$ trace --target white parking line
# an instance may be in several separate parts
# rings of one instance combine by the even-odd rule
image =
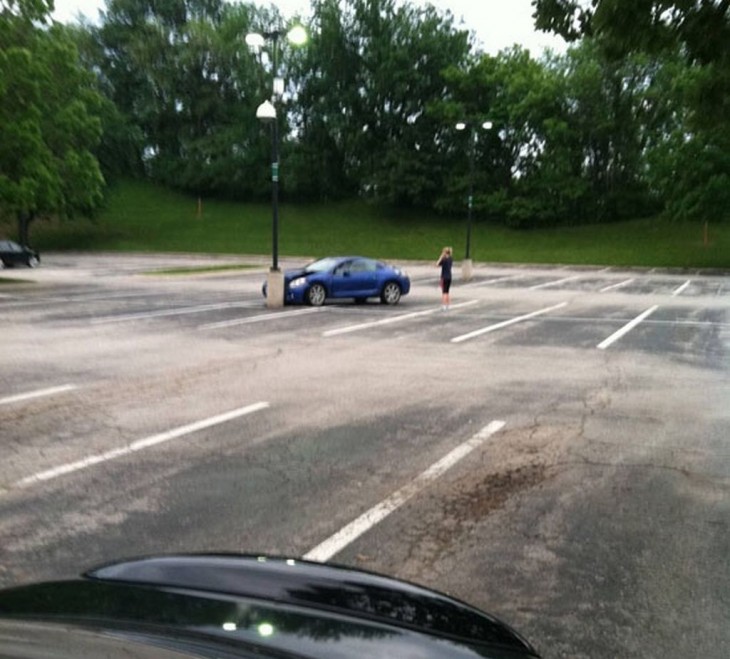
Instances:
[[[673,291],[672,296],[677,296],[681,294],[690,284],[692,280],[687,280],[686,282]]]
[[[322,336],[329,337],[361,330],[377,326],[389,324],[421,316],[429,315],[441,311],[440,307],[427,310],[409,313],[369,322],[352,325],[323,332]],[[451,305],[451,310],[457,309],[476,304],[479,300],[473,300],[462,303]]]
[[[369,510],[326,540],[305,554],[303,558],[310,561],[326,562],[352,542],[381,521],[425,488],[458,462],[484,443],[493,435],[504,427],[505,421],[492,421],[470,439],[453,450],[414,479],[386,499]]]
[[[451,339],[451,343],[459,343],[476,337],[508,326],[549,312],[566,306],[568,302],[564,302],[528,314],[517,317],[464,334]]]
[[[622,337],[643,321],[657,309],[659,305],[656,305],[648,309],[614,333],[598,345],[597,348],[602,349],[606,349],[616,341]]]
[[[514,275],[504,276],[484,281],[473,282],[459,286],[459,288],[472,288],[481,286],[485,286],[510,280],[520,279],[525,277],[527,275],[522,274],[518,275]]]
[[[285,312],[271,312],[246,318],[242,318],[206,324],[197,327],[201,330],[217,329],[241,325],[280,319],[282,318],[320,312],[327,310],[324,308],[308,308]]]
[[[578,279],[582,276],[576,275],[574,276],[568,277],[558,280],[556,280],[533,286],[529,287],[528,290],[537,290],[548,287],[557,285]]]
[[[269,407],[269,402],[260,402],[196,422],[162,433],[138,440],[120,448],[87,457],[81,460],[65,464],[55,468],[40,472],[20,480],[13,485],[14,488],[23,488],[114,459],[125,456],[144,449],[232,420]]]
[[[611,285],[605,287],[599,290],[601,293],[620,288],[629,284],[636,280],[635,278],[631,278],[624,281]]]
[[[48,396],[73,390],[78,387],[75,385],[68,384],[24,393],[0,399],[0,405],[15,403],[37,398]]]
[[[91,319],[91,324],[100,324],[131,321],[152,318],[201,313],[214,310],[237,308],[248,308],[256,306],[261,306],[263,302],[253,301],[247,302],[233,302],[203,305],[192,307],[186,307],[147,312],[143,312],[114,316],[109,316]]]
[[[52,304],[65,304],[78,302],[103,301],[114,299],[126,299],[150,297],[156,295],[148,292],[138,292],[136,293],[96,294],[91,295],[85,294],[72,296],[36,297],[31,300],[24,299],[19,301],[3,305],[3,308],[13,308],[39,306],[46,306]]]

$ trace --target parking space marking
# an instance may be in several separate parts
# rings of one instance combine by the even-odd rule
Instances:
[[[635,278],[631,278],[621,282],[601,288],[599,292],[603,293],[612,290],[618,289],[631,283],[636,280]]]
[[[425,488],[449,469],[489,439],[506,425],[504,421],[495,420],[483,428],[471,438],[453,450],[403,487],[350,523],[322,543],[305,554],[303,559],[320,562],[326,562]]]
[[[48,388],[11,396],[0,399],[0,405],[10,404],[53,395],[70,391],[76,389],[77,385],[68,384],[64,385]]]
[[[557,280],[548,282],[529,287],[527,290],[537,290],[557,285],[578,279],[582,276],[580,275],[576,275]]]
[[[179,427],[175,429],[135,441],[123,447],[87,457],[81,460],[65,464],[58,467],[37,473],[14,483],[13,488],[24,488],[95,465],[134,453],[198,431],[206,429],[255,412],[270,407],[268,402],[260,402],[196,422]]]
[[[643,321],[655,311],[659,308],[657,304],[648,309],[618,330],[602,342],[597,345],[597,348],[601,349],[605,349],[607,348],[626,334]]]
[[[156,295],[148,292],[136,293],[129,293],[80,295],[56,296],[51,297],[47,296],[34,297],[32,300],[20,299],[16,302],[3,305],[3,308],[13,308],[39,306],[46,306],[50,304],[65,304],[79,302],[105,301],[115,299],[126,299],[151,297]]]
[[[529,319],[558,309],[567,306],[567,301],[559,304],[545,308],[492,325],[456,337],[451,339],[451,343],[459,343],[482,335]]]
[[[361,330],[383,325],[389,324],[413,318],[432,314],[441,311],[440,307],[417,312],[413,312],[383,319],[343,327],[323,332],[322,336],[329,337]],[[451,305],[450,311],[472,305],[477,304],[479,300],[471,300],[466,302]]]
[[[101,324],[139,320],[151,318],[164,317],[199,313],[203,313],[209,311],[234,308],[248,308],[256,306],[261,306],[262,303],[257,301],[251,301],[247,302],[232,302],[203,305],[192,307],[184,307],[147,312],[143,312],[114,316],[108,316],[92,319],[90,324]]]
[[[319,308],[310,308],[284,312],[271,312],[250,317],[229,320],[206,324],[198,326],[199,330],[218,329],[279,319],[293,316],[297,316],[326,311],[326,308],[317,307]]]
[[[460,288],[472,288],[481,286],[485,286],[510,280],[520,279],[525,277],[527,275],[522,274],[518,275],[514,275],[504,276],[484,281],[473,282],[460,286]]]
[[[675,290],[673,291],[672,296],[673,297],[680,295],[690,284],[692,280],[688,280],[685,282]]]

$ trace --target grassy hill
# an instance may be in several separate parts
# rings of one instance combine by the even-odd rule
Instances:
[[[106,207],[95,221],[79,220],[56,223],[37,222],[31,229],[31,242],[42,251],[66,250],[196,252],[230,254],[271,254],[272,205],[201,200],[142,182],[125,182],[111,188]],[[654,218],[628,222],[524,231],[475,222],[472,237],[472,258],[479,262],[516,262],[730,269],[730,226],[710,224],[707,245],[702,224],[669,223]],[[306,257],[340,253],[356,253],[392,260],[435,260],[443,245],[453,245],[456,259],[463,258],[466,233],[466,218],[447,218],[389,211],[358,201],[310,205],[280,204],[280,255]],[[14,227],[5,227],[0,232],[13,237]]]

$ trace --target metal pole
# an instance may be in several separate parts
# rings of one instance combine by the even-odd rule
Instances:
[[[476,131],[474,127],[471,127],[469,155],[469,184],[468,207],[467,230],[467,234],[465,256],[466,259],[470,259],[472,224],[473,192],[474,182],[475,155]]]
[[[279,229],[278,206],[279,170],[279,155],[278,112],[272,123],[272,210],[273,214],[272,221],[272,271],[278,271],[278,247]],[[279,30],[272,32],[273,53],[272,105],[276,106],[276,94],[275,87],[278,74],[278,46]]]
[[[278,271],[278,239],[279,229],[278,206],[279,170],[278,127],[278,118],[274,118],[271,129],[272,137],[272,163],[271,167],[272,187],[272,210],[273,214],[272,221],[272,255],[273,259],[272,266],[272,270]]]

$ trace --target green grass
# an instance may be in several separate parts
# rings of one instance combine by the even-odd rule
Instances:
[[[111,188],[106,208],[94,223],[86,220],[58,223],[35,223],[31,230],[32,243],[41,250],[139,251],[263,255],[271,254],[271,204],[249,204],[204,200],[199,214],[198,199],[140,182],[126,182]],[[708,245],[704,244],[703,226],[695,223],[672,223],[656,219],[644,219],[635,221],[524,231],[474,222],[472,238],[472,258],[478,262],[508,262],[696,268],[730,268],[730,225],[710,224]],[[442,245],[453,245],[456,259],[462,259],[466,233],[466,219],[387,211],[359,201],[309,205],[280,204],[280,255],[305,258],[328,254],[356,253],[391,260],[436,260]]]

